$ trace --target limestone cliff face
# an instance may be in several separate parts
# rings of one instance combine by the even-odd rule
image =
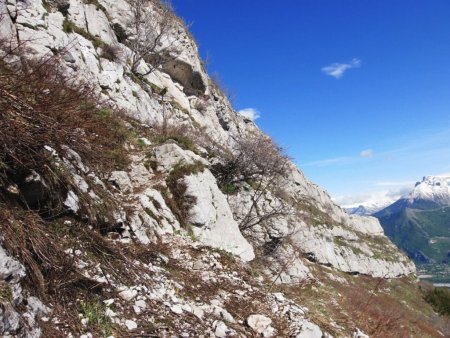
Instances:
[[[180,233],[193,238],[196,242],[232,253],[246,262],[267,254],[267,265],[264,270],[270,278],[278,283],[295,283],[316,278],[310,268],[316,264],[328,266],[344,272],[382,277],[397,277],[415,273],[415,266],[389,242],[376,219],[350,216],[334,203],[325,191],[309,181],[293,163],[289,163],[289,169],[281,183],[284,193],[283,198],[268,189],[252,207],[255,186],[243,182],[236,193],[226,194],[220,189],[211,167],[220,160],[214,147],[233,153],[236,140],[260,132],[254,123],[237,114],[225,96],[213,84],[203,66],[193,39],[180,20],[174,17],[176,24],[168,36],[180,42],[181,52],[177,57],[147,74],[151,66],[142,60],[136,70],[131,70],[130,57],[134,54],[118,36],[118,29],[132,37],[130,3],[124,0],[100,0],[96,1],[70,0],[47,1],[35,0],[0,2],[0,13],[4,14],[0,23],[0,36],[14,44],[24,43],[24,54],[21,58],[31,59],[52,55],[60,55],[60,61],[66,75],[91,84],[104,100],[122,110],[148,128],[166,123],[178,128],[185,127],[190,130],[197,151],[181,147],[174,142],[154,144],[146,139],[140,139],[144,152],[130,149],[131,163],[127,170],[113,172],[106,178],[91,172],[77,153],[59,154],[50,149],[52,156],[68,163],[79,191],[93,195],[92,182],[105,187],[107,195],[122,202],[114,207],[115,224],[120,224],[121,229],[119,241],[123,243],[137,242],[146,245],[160,241],[174,241]],[[192,168],[191,172],[179,178],[191,203],[186,205],[185,220],[190,228],[189,235],[166,196],[171,177],[182,166]],[[250,214],[260,215],[271,211],[283,203],[289,212],[278,215],[245,230],[239,228],[242,220]],[[80,216],[80,197],[71,189],[64,198],[67,209]],[[6,273],[15,277],[9,281],[16,286],[24,272],[18,262],[12,261]],[[318,338],[323,333],[313,324],[304,322],[304,331],[310,329]],[[158,21],[157,6],[151,2],[146,11]],[[220,323],[215,325],[217,337],[225,336],[228,331]],[[115,46],[115,58],[105,57],[106,46]],[[272,247],[270,256],[263,249],[275,243],[284,243]],[[270,322],[262,330],[271,336]],[[20,58],[9,55],[10,62],[19,62]],[[114,191],[106,187],[108,182],[115,186]],[[9,320],[8,325],[18,325],[17,321]]]

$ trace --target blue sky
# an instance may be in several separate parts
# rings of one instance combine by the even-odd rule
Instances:
[[[364,198],[371,194],[393,194],[426,175],[450,172],[450,4],[447,0],[420,1],[416,0],[321,0],[249,1],[174,0],[173,4],[178,14],[191,24],[191,30],[199,43],[201,56],[210,60],[208,67],[210,73],[217,72],[234,94],[235,110],[252,109],[261,115],[255,122],[286,149],[309,178],[323,187],[344,204]]]

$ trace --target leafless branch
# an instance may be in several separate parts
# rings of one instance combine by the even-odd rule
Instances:
[[[133,32],[133,36],[127,39],[127,44],[133,53],[131,56],[132,70],[136,74],[141,61],[145,61],[150,68],[144,73],[139,75],[145,76],[149,74],[159,67],[177,58],[181,52],[179,37],[176,33],[177,23],[170,2],[161,2],[159,6],[152,6],[150,0],[130,0],[132,15],[132,20],[129,27]]]

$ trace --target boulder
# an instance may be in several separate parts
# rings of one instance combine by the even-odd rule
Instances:
[[[204,165],[208,165],[208,161],[191,151],[183,149],[175,143],[166,143],[154,148],[154,152],[156,160],[158,164],[157,169],[159,171],[169,171],[177,165],[184,165],[193,164],[196,162],[200,162],[204,164]]]
[[[231,252],[247,262],[255,257],[253,248],[243,236],[240,231],[237,223],[234,219],[228,203],[226,197],[218,187],[215,178],[207,168],[202,172],[197,174],[184,177],[183,181],[186,185],[186,190],[185,194],[194,198],[195,203],[189,211],[188,221],[191,225],[195,236],[204,244]]]
[[[265,316],[257,314],[253,314],[248,317],[246,321],[247,325],[254,331],[263,337],[273,337],[275,334],[275,329],[271,326],[272,320],[269,318]]]
[[[308,321],[306,319],[302,321],[301,326],[300,332],[296,335],[296,338],[322,338],[323,334],[320,328],[320,327],[313,323]]]
[[[123,171],[115,171],[111,173],[109,180],[117,186],[117,188],[123,192],[129,192],[132,188],[132,184],[127,172]]]

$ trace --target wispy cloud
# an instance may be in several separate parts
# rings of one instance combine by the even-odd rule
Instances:
[[[441,177],[450,177],[450,172],[445,172],[447,173],[441,173],[437,175],[434,176]]]
[[[349,157],[338,157],[336,158],[332,158],[321,160],[313,161],[302,164],[300,164],[301,167],[310,166],[316,166],[321,167],[338,164],[342,164],[352,159]]]
[[[239,111],[238,110],[238,114],[239,114],[253,121],[254,121],[259,118],[260,118],[261,114],[260,113],[257,109],[253,108],[246,108]]]
[[[376,182],[375,184],[376,186],[385,187],[392,187],[407,186],[411,186],[415,184],[417,182],[415,181],[382,181],[380,182]]]
[[[367,158],[373,157],[374,155],[374,151],[371,149],[367,149],[360,152],[360,157]]]
[[[326,66],[321,69],[323,73],[324,73],[337,79],[340,79],[348,69],[356,68],[360,67],[362,63],[360,59],[354,58],[348,63],[334,63],[330,65]]]
[[[371,149],[367,149],[362,151],[361,151],[358,156],[344,156],[313,161],[305,163],[300,164],[300,167],[308,167],[312,166],[319,167],[324,167],[328,166],[337,165],[350,164],[361,159],[362,158],[366,158],[373,157],[375,152]]]

